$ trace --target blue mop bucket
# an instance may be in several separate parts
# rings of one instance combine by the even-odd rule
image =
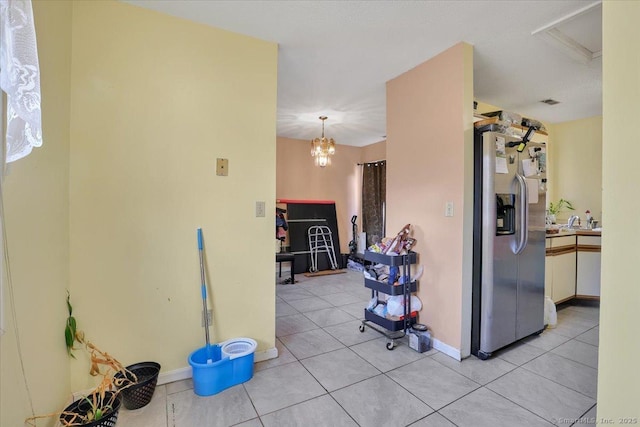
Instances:
[[[211,345],[208,352],[206,347],[201,348],[190,354],[188,361],[191,367],[195,394],[201,396],[209,396],[220,392],[228,388],[246,382],[253,377],[254,355],[257,345],[256,341],[250,338],[235,338],[219,344]],[[209,359],[213,363],[206,363]]]

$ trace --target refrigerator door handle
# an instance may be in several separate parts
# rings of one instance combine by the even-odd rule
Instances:
[[[518,245],[515,251],[514,251],[516,255],[522,252],[528,244],[528,218],[529,214],[528,209],[529,209],[528,202],[528,189],[526,181],[524,177],[518,173],[515,175],[520,187],[520,217]]]

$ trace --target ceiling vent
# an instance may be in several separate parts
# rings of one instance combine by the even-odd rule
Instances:
[[[548,105],[555,105],[560,103],[560,102],[553,99],[546,99],[541,101],[539,101]]]
[[[532,32],[532,34],[541,38],[550,43],[574,59],[585,64],[587,64],[593,60],[602,56],[602,3],[598,1],[575,11],[540,28]]]

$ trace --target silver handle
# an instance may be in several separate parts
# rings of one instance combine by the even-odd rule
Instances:
[[[528,202],[528,187],[525,178],[516,172],[516,178],[520,186],[520,221],[518,245],[515,251],[515,254],[519,254],[524,250],[528,243],[528,218],[529,214],[528,209],[529,209]]]

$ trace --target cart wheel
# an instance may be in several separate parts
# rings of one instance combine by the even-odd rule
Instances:
[[[393,341],[391,341],[386,344],[386,346],[387,350],[392,351],[395,347],[395,345]]]
[[[359,327],[359,331],[362,333],[364,333],[365,329],[365,327],[362,323]]]

